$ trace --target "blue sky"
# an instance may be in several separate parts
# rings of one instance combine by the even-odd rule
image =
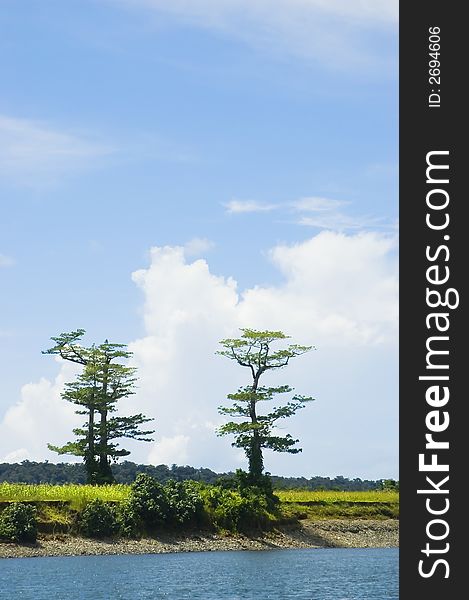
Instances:
[[[205,264],[212,277],[236,280],[239,302],[256,289],[284,291],[296,282],[294,247],[305,248],[301,256],[305,263],[326,250],[308,242],[317,236],[327,248],[333,233],[338,244],[370,239],[369,253],[381,255],[378,246],[397,234],[397,34],[395,2],[303,2],[299,0],[195,2],[153,0],[5,1],[0,5],[2,92],[0,96],[0,282],[0,319],[2,387],[0,417],[10,433],[0,455],[9,459],[43,458],[36,449],[51,439],[47,429],[34,447],[24,442],[15,448],[15,411],[29,407],[23,386],[55,381],[60,365],[39,353],[57,333],[84,326],[91,341],[107,338],[132,344],[156,338],[148,315],[164,291],[131,279],[134,271],[161,272],[161,257],[149,254],[152,247],[185,247],[185,264]],[[382,353],[381,362],[372,369],[390,384],[386,415],[368,415],[370,429],[385,417],[389,424],[380,467],[366,464],[366,446],[357,455],[357,464],[341,465],[339,449],[336,459],[314,465],[313,472],[357,476],[392,476],[397,472],[395,335],[388,330],[388,316],[374,318],[374,333],[359,320],[356,308],[340,307],[333,314],[353,315],[369,334],[363,347],[377,345],[378,350],[363,353],[363,368]],[[203,453],[180,451],[188,435],[182,424],[178,429],[157,431],[167,442],[167,452],[151,457],[192,464],[206,458]],[[361,292],[368,297],[379,279],[387,282],[394,272],[396,246],[391,244],[382,253],[383,264],[371,266],[377,280],[367,279]],[[271,470],[310,473],[305,451],[300,459],[272,463]],[[168,274],[164,284],[169,302],[189,292]],[[334,378],[334,346],[323,327],[318,336],[331,351],[324,367]],[[226,439],[222,462],[203,465],[219,469],[237,466]],[[158,405],[145,400],[145,382],[135,402],[158,417]],[[331,267],[331,299],[342,294],[332,278],[341,255]],[[239,305],[232,325],[244,325],[247,311]],[[374,259],[363,246],[363,270]],[[149,357],[138,355],[143,378]],[[148,461],[147,450],[138,450],[135,458]],[[209,322],[209,336],[224,337]],[[305,331],[301,324],[292,323],[293,333]],[[195,400],[205,387],[201,377]],[[312,426],[315,411],[308,408]],[[217,419],[215,399],[213,421]]]

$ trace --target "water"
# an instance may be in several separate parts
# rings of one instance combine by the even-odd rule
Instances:
[[[0,559],[0,599],[61,600],[144,600],[148,599],[195,600],[269,600],[298,599],[307,600],[398,600],[398,549],[313,549],[243,552],[208,552],[152,555],[54,557],[11,559]]]

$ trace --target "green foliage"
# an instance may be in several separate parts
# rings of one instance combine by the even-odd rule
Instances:
[[[76,530],[77,526],[77,514],[68,504],[60,502],[39,502],[37,505],[37,520],[38,532],[53,533],[69,533]]]
[[[37,538],[37,512],[35,507],[29,504],[14,502],[5,508],[0,515],[0,539],[17,542],[35,542]]]
[[[167,520],[170,513],[170,509],[167,495],[163,486],[152,477],[146,474],[139,474],[134,482],[131,486],[131,492],[129,502],[129,510],[132,510],[137,520],[143,527],[151,529],[164,524]]]
[[[299,440],[295,439],[289,434],[280,437],[276,431],[277,420],[292,416],[313,398],[296,395],[283,406],[275,407],[267,414],[258,414],[258,406],[260,402],[272,401],[275,396],[294,391],[289,385],[270,387],[259,386],[260,377],[267,371],[286,367],[290,360],[310,350],[311,346],[289,345],[286,349],[274,350],[270,347],[274,342],[289,338],[281,331],[260,331],[249,329],[241,329],[243,335],[237,339],[225,339],[220,342],[224,349],[217,352],[222,356],[235,361],[241,366],[249,368],[252,378],[251,385],[239,388],[236,393],[228,394],[228,398],[234,403],[228,407],[219,406],[219,413],[226,416],[246,419],[241,421],[230,421],[221,426],[218,431],[219,435],[234,435],[233,446],[243,449],[248,459],[251,484],[256,484],[261,478],[264,467],[262,449],[268,449],[278,452],[296,453],[301,452],[301,448],[295,447]]]
[[[136,514],[135,507],[130,499],[128,499],[118,504],[117,521],[119,532],[123,537],[135,537],[141,529],[141,524],[138,515]]]
[[[261,528],[265,526],[269,519],[269,508],[265,496],[257,494],[254,490],[246,489],[242,495],[239,491],[232,490],[217,486],[209,487],[202,491],[206,507],[210,520],[215,527],[232,531],[241,531],[256,528]]]
[[[203,519],[204,513],[204,504],[200,492],[201,487],[194,482],[188,481],[184,482],[170,481],[164,487],[168,504],[168,522],[177,526],[200,523]]]
[[[117,511],[115,506],[106,503],[99,499],[95,499],[86,505],[79,517],[79,530],[85,537],[97,538],[110,537],[117,533],[119,529],[119,525]]]
[[[4,494],[9,488],[3,488],[2,482],[34,484],[83,484],[87,481],[83,463],[60,463],[38,462],[25,460],[20,463],[0,463],[0,500],[15,500],[16,489],[9,495]],[[221,478],[231,477],[227,474],[218,474],[208,468],[195,468],[190,466],[142,465],[125,460],[112,466],[116,481],[122,484],[130,484],[135,480],[137,473],[142,472],[151,475],[162,484],[172,479],[179,481],[190,480],[214,484]],[[275,489],[334,490],[359,491],[382,489],[382,480],[370,480],[357,478],[351,479],[342,476],[330,477],[313,476],[309,478],[303,477],[283,477],[271,475],[272,484]]]
[[[264,528],[277,511],[278,498],[273,493],[271,478],[268,474],[264,474],[257,478],[254,485],[251,474],[238,468],[234,476],[220,478],[216,485],[207,489],[205,493],[205,498],[209,513],[215,526],[234,531],[255,528]]]
[[[162,485],[147,475],[140,477],[133,490],[127,486],[11,486],[10,490],[19,489],[26,501],[9,504],[0,515],[0,539],[15,541],[35,541],[37,528],[41,532],[78,532],[91,537],[105,537],[117,535],[128,537],[154,533],[156,529],[173,530],[177,528],[208,527],[235,532],[269,528],[273,523],[288,519],[386,519],[399,517],[399,495],[397,491],[369,491],[351,492],[341,491],[271,490],[269,475],[263,476],[261,487],[250,485],[249,473],[239,471],[233,476],[223,478],[215,485],[207,485],[200,482],[173,482]],[[74,491],[73,503],[69,494]],[[24,488],[31,488],[29,495]],[[49,492],[37,494],[38,490]],[[32,505],[34,500],[38,508]]]
[[[384,491],[395,491],[399,492],[399,481],[397,481],[393,479],[386,479],[381,481],[381,489]]]
[[[256,495],[265,499],[267,506],[270,510],[275,512],[279,501],[278,497],[274,493],[272,485],[272,480],[269,474],[263,474],[259,477],[253,480],[252,475],[238,468],[234,475],[222,477],[217,481],[216,486],[225,489],[233,490],[239,492],[241,496],[248,496],[252,494]]]
[[[192,481],[182,482],[171,481],[163,486],[148,475],[140,474],[132,486],[126,516],[132,522],[126,529],[127,534],[140,530],[151,530],[157,527],[176,527],[211,523],[216,527],[234,531],[254,527],[261,527],[267,522],[272,504],[263,492],[257,488],[246,486],[242,489],[226,489],[221,486],[205,486]]]
[[[139,474],[131,487],[130,497],[128,503],[128,514],[131,515],[137,525],[136,529],[153,529],[157,527],[179,526],[200,524],[204,518],[204,504],[200,492],[200,485],[195,482],[188,481],[184,482],[169,481],[163,486],[152,477],[145,474]]]
[[[253,492],[259,496],[264,496],[270,509],[274,511],[279,501],[277,496],[274,493],[271,476],[267,473],[263,474],[259,477],[257,477],[254,482],[250,473],[247,473],[240,469],[238,469],[235,476],[238,482],[238,488],[241,494],[246,490]]]
[[[241,338],[229,339],[222,340],[220,343],[224,349],[217,352],[219,354],[237,362],[241,365],[251,368],[257,367],[264,370],[280,368],[286,366],[291,358],[302,354],[310,350],[311,346],[290,345],[286,348],[272,352],[270,346],[274,342],[291,338],[280,331],[261,331],[245,328],[241,328],[242,334]]]

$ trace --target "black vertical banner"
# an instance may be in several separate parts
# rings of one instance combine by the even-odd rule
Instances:
[[[469,258],[468,193],[462,186],[468,170],[464,163],[466,155],[467,108],[463,106],[468,68],[463,58],[468,57],[466,24],[462,12],[464,3],[430,1],[420,3],[402,2],[400,9],[400,237],[401,267],[400,316],[400,437],[401,524],[400,547],[400,599],[413,600],[417,598],[450,600],[467,596],[464,591],[469,574],[467,544],[467,520],[464,509],[469,509],[468,470],[464,466],[469,438],[465,406],[469,402],[463,379],[469,371],[469,355],[466,345],[467,327],[462,324],[466,311],[466,284]]]

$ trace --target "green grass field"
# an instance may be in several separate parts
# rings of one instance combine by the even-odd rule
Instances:
[[[364,503],[377,502],[394,503],[399,501],[399,496],[398,492],[390,491],[360,491],[356,492],[342,491],[317,491],[295,490],[277,490],[275,493],[283,503],[310,503],[314,502],[329,503],[343,502]]]
[[[358,518],[399,518],[399,493],[392,491],[376,491],[354,492],[327,491],[283,490],[276,490],[276,494],[281,501],[280,510],[283,517],[297,519]],[[130,493],[130,485],[111,485],[97,486],[72,484],[58,485],[40,484],[36,485],[24,484],[0,483],[0,502],[10,502],[17,501],[41,503],[49,503],[47,511],[56,513],[50,505],[53,501],[67,503],[70,509],[80,511],[92,500],[97,498],[109,502],[119,502],[128,498]]]
[[[98,498],[104,501],[113,502],[118,502],[128,498],[130,491],[130,486],[121,484],[96,486],[77,484],[54,485],[46,484],[30,484],[0,483],[0,502],[67,502],[74,510],[81,510],[90,501]]]
[[[392,491],[365,491],[361,492],[333,491],[310,491],[294,490],[280,491],[275,492],[281,501],[280,509],[283,516],[288,518],[317,520],[318,519],[349,519],[353,518],[366,519],[386,519],[390,518],[397,519],[399,515],[399,493]]]
[[[122,484],[95,486],[80,484],[66,484],[62,485],[7,483],[0,483],[0,502],[11,501],[46,501],[87,502],[96,498],[106,501],[121,501],[127,498],[130,492],[130,486]],[[375,502],[395,503],[399,501],[399,493],[392,491],[319,491],[297,490],[276,490],[275,494],[279,497],[282,503],[313,503],[318,502],[325,503],[348,502],[358,503]]]

